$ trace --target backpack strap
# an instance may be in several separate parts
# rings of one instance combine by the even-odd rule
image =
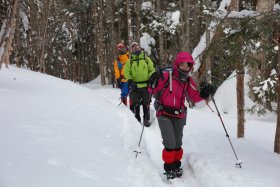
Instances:
[[[120,70],[124,67],[123,66],[119,58],[119,57],[116,59],[119,70],[122,71]],[[128,58],[129,58],[129,54],[126,54]]]
[[[120,71],[121,71],[121,70],[123,67],[122,63],[118,60],[117,61],[118,67]]]
[[[159,104],[159,106],[157,110],[162,110],[163,108],[163,102],[162,95],[163,93],[169,85],[170,77],[168,73],[168,77],[164,84],[164,86],[162,90],[161,90],[159,95],[158,96],[158,97],[155,102],[158,102]]]
[[[116,59],[118,68],[119,69],[120,79],[123,79],[124,77],[125,76],[121,75],[121,70],[123,67],[123,66],[120,60],[119,59],[119,58]]]
[[[130,55],[130,64],[132,65],[134,61],[138,61],[139,62],[141,60],[145,60],[145,61],[148,66],[148,62],[146,57],[146,53],[144,52],[143,51],[144,55],[144,58],[141,58],[136,60],[132,60],[131,57],[133,55]]]
[[[186,99],[191,109],[191,107],[190,98],[187,92],[188,87],[191,86],[190,83],[190,77],[191,76],[187,77],[187,81],[185,82],[184,83],[184,87],[181,98],[180,111],[181,112],[185,111],[186,110],[181,108],[181,107],[184,101],[183,96],[185,92],[186,96]],[[162,110],[164,106],[163,103],[162,95],[163,93],[167,88],[169,86],[170,78],[172,79],[173,75],[172,77],[168,76],[167,80],[165,81],[164,88],[163,88],[158,96],[158,97],[155,102],[158,102],[159,104],[159,106],[157,110]],[[187,89],[186,86],[186,82],[187,84]]]

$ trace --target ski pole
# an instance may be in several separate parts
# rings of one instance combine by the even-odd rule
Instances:
[[[228,134],[225,126],[220,113],[216,104],[214,97],[211,95],[212,100],[216,109],[218,115],[220,119],[226,134],[226,136],[228,139],[230,144],[235,156],[237,161],[235,165],[240,167],[241,168],[242,161],[239,160],[235,150]]]
[[[136,151],[136,159],[139,153],[140,154],[141,154],[140,147],[142,137],[144,130],[144,126],[142,123],[142,129],[139,141],[138,145],[137,150],[134,150],[135,153]],[[155,121],[156,117],[156,116],[152,119],[151,124]]]
[[[136,152],[136,159],[139,153],[140,154],[141,154],[140,147],[142,137],[144,129],[144,125],[142,123],[142,129],[139,141],[138,145],[138,149],[133,151]]]
[[[118,105],[118,107],[122,104],[122,100]]]
[[[214,112],[214,111],[210,106],[207,101],[206,104],[211,111]]]

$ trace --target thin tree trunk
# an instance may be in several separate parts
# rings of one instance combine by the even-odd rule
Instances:
[[[117,21],[118,19],[118,28],[117,26],[118,29],[116,33],[117,35],[116,39],[118,39],[116,41],[120,42],[121,40],[121,33],[120,35],[121,31],[121,21],[120,8],[120,4],[119,0],[118,0],[117,7],[118,17]]]
[[[140,41],[141,33],[141,15],[140,13],[142,0],[136,0],[136,11],[135,9],[136,15],[136,33],[137,31],[136,36],[136,41]]]
[[[185,15],[187,11],[188,10],[186,10],[184,5],[187,4],[183,1],[185,0],[180,0],[179,2],[180,8],[181,6],[180,11],[180,16],[179,21],[180,19],[179,32],[179,36],[178,49],[184,51],[185,51],[184,47],[186,42],[185,39],[186,39],[185,34],[186,34],[185,31],[185,25],[187,20],[185,19]]]
[[[111,30],[111,37],[110,41],[111,41],[109,45],[109,53],[110,59],[109,59],[111,78],[111,82],[114,88],[114,68],[113,70],[114,57],[116,53],[116,45],[117,45],[116,41],[118,41],[117,38],[117,36],[114,25],[115,19],[115,9],[114,0],[110,0],[111,8],[109,8],[110,14],[110,20],[111,26],[110,24]]]
[[[184,29],[185,41],[183,47],[184,50],[187,51],[191,52],[190,50],[191,42],[191,38],[190,40],[191,36],[190,31],[191,26],[190,21],[190,0],[186,0],[184,3],[184,7],[185,15],[184,14],[185,20]]]
[[[166,64],[166,60],[164,56],[165,52],[164,47],[164,39],[163,35],[164,31],[163,30],[159,30],[158,35],[159,39],[158,37],[159,43],[159,59],[158,59],[159,61],[157,65],[160,67],[162,67]],[[157,0],[156,3],[157,3],[156,6],[156,10],[159,15],[162,10],[161,7],[162,0]]]
[[[48,26],[48,20],[50,12],[51,2],[51,0],[49,0],[48,3],[48,10],[47,8],[46,12],[47,10],[46,15],[44,22],[45,20],[45,25],[44,27],[42,39],[41,44],[41,50],[39,62],[39,71],[44,73],[46,72],[45,57],[45,48],[46,38]]]
[[[236,89],[237,95],[237,114],[238,118],[237,127],[237,137],[239,138],[244,137],[244,132],[245,124],[244,126],[245,120],[244,103],[244,69],[243,64],[242,62],[238,62],[237,75],[237,85]]]
[[[211,75],[212,73],[211,72],[212,68],[211,59],[209,55],[208,55],[205,60],[206,69],[205,72],[206,70],[205,78],[208,83],[212,81],[211,79],[212,75]],[[205,32],[206,47],[208,47],[210,45],[211,39],[211,29],[210,25],[211,21],[207,20],[206,19],[207,24]],[[206,2],[207,7],[208,6],[210,5],[210,1],[208,0]],[[208,17],[207,19],[209,19]]]
[[[278,90],[277,94],[278,93],[277,110],[277,122],[275,138],[274,147],[274,152],[278,153],[279,155],[280,153],[280,26],[278,29],[278,49],[279,47],[278,52]]]
[[[103,4],[102,0],[96,0],[97,3],[94,9],[95,11],[95,20],[97,27],[96,25],[97,39],[97,45],[98,57],[99,65],[101,80],[101,84],[103,87],[106,83],[105,76],[105,70],[104,51],[104,35],[103,18],[104,18],[103,13]]]
[[[127,24],[128,36],[128,44],[130,45],[132,42],[133,37],[132,36],[132,32],[131,21],[130,6],[130,0],[126,0],[127,17],[127,22],[128,20]]]
[[[208,83],[211,83],[212,79],[211,81],[211,71],[212,67],[211,60],[210,56],[207,56],[205,60],[206,67],[206,71],[205,78]],[[206,33],[205,31],[206,39],[206,44],[207,48],[209,46],[211,41],[210,34],[211,30],[210,32],[210,26],[206,28]]]
[[[237,58],[237,70],[236,68],[237,74],[237,83],[236,87],[237,99],[237,119],[238,117],[237,126],[237,137],[240,138],[244,137],[245,127],[245,120],[244,101],[244,73],[245,75],[244,65],[241,58],[241,54],[239,52],[238,55],[240,58]],[[239,11],[239,0],[232,0],[230,6],[230,11]]]
[[[202,16],[200,16],[200,9],[197,1],[192,0],[192,4],[193,16],[193,27],[192,27],[195,32],[191,33],[192,37],[191,49],[194,49],[197,45],[200,40],[201,36],[202,35],[204,31],[202,25]]]
[[[238,62],[237,75],[237,85],[236,89],[237,93],[237,115],[238,119],[237,126],[237,137],[240,138],[244,137],[245,131],[245,113],[244,109],[245,105],[244,98],[244,73],[245,75],[244,65],[240,58],[236,59],[240,62]],[[239,56],[241,56],[240,54]],[[238,12],[238,9],[237,10]]]

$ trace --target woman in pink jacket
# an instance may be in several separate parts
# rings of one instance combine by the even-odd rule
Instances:
[[[164,148],[162,152],[162,158],[164,162],[164,169],[166,172],[167,179],[172,179],[176,177],[181,177],[182,175],[181,161],[183,153],[182,145],[183,129],[186,122],[186,118],[187,108],[184,103],[186,99],[190,101],[195,103],[199,102],[203,100],[199,94],[195,83],[189,74],[193,69],[194,61],[190,53],[186,52],[179,52],[175,59],[173,63],[173,70],[172,77],[170,77],[169,72],[166,71],[161,74],[158,72],[151,76],[150,81],[150,85],[152,82],[154,86],[149,87],[149,92],[156,96],[156,100],[154,104],[157,111],[157,117],[163,141]]]

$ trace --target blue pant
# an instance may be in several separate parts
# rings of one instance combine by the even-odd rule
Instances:
[[[121,90],[121,96],[122,98],[126,98],[129,92],[128,83],[126,82],[121,82],[120,88]]]

